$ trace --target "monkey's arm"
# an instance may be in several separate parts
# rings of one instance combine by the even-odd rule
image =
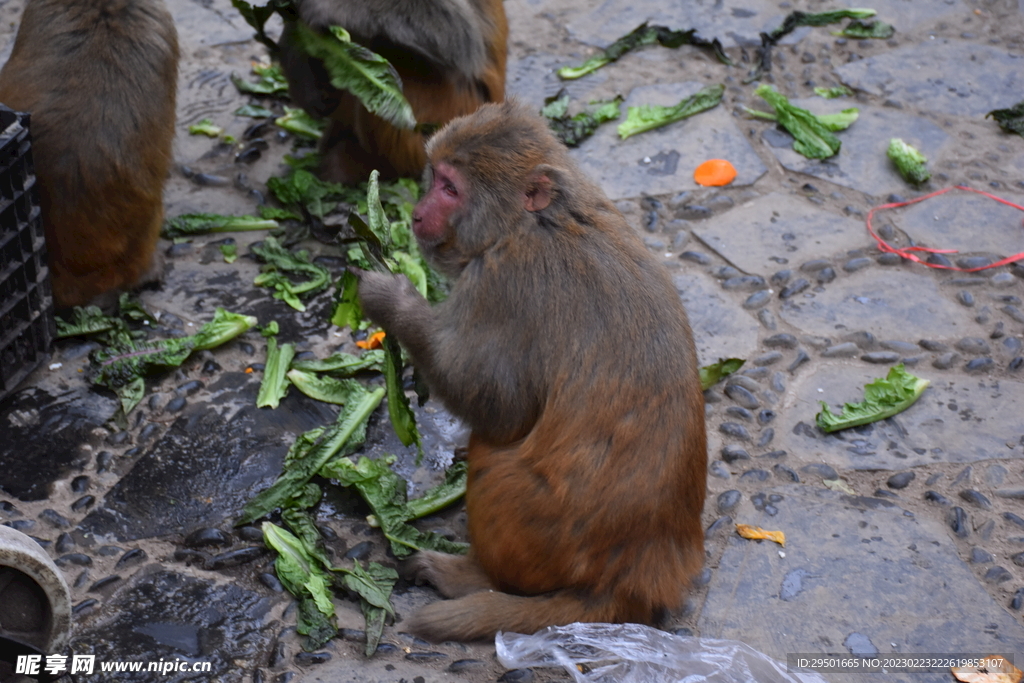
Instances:
[[[412,284],[406,276],[362,270],[359,274],[359,296],[365,315],[399,341],[412,356],[416,363],[429,363],[431,359],[430,341],[434,315],[429,303]]]

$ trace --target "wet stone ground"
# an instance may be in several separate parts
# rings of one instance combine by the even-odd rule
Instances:
[[[798,29],[775,50],[769,81],[801,105],[821,113],[857,105],[861,118],[840,136],[843,151],[825,162],[795,155],[787,132],[741,112],[759,102],[745,78],[761,31],[772,30],[792,10],[821,11],[841,6],[815,0],[711,2],[507,0],[511,30],[508,90],[536,107],[561,86],[551,69],[581,60],[646,19],[720,38],[738,67],[729,69],[695,48],[648,48],[567,86],[578,102],[623,94],[629,103],[671,104],[712,82],[727,84],[723,105],[690,120],[622,141],[606,126],[574,152],[669,269],[689,312],[703,364],[729,355],[749,359],[740,373],[706,393],[709,437],[706,568],[670,629],[708,637],[737,639],[783,661],[788,653],[1014,653],[1024,662],[1024,303],[1024,265],[969,273],[930,269],[878,251],[863,222],[870,207],[959,183],[1024,202],[1024,139],[1002,133],[983,113],[1018,102],[1024,92],[1024,0],[880,0],[867,4],[898,29],[890,41],[837,39],[826,28]],[[293,602],[277,582],[256,528],[231,526],[244,501],[273,480],[295,435],[332,420],[335,409],[293,392],[273,411],[254,408],[266,341],[253,331],[152,381],[124,432],[110,425],[115,400],[86,386],[80,371],[93,345],[78,340],[58,343],[51,360],[0,406],[0,520],[36,538],[66,574],[75,607],[73,651],[113,659],[210,661],[214,674],[191,679],[229,682],[565,680],[550,670],[504,672],[490,644],[429,644],[404,634],[401,619],[437,594],[399,581],[393,600],[399,617],[372,658],[362,656],[362,614],[352,600],[336,600],[342,634],[319,653],[300,652]],[[167,212],[252,213],[295,141],[270,129],[257,145],[242,135],[253,121],[230,114],[246,101],[228,79],[265,54],[226,0],[170,1],[182,41],[176,169],[167,186]],[[242,255],[258,235],[240,234],[162,245],[168,264],[164,286],[141,295],[167,332],[188,334],[221,306],[280,323],[282,340],[315,357],[354,348],[350,335],[326,325],[331,294],[322,294],[300,315],[251,285],[259,266],[249,257],[223,264],[217,244],[233,239]],[[932,261],[969,268],[1024,250],[1022,213],[982,197],[954,192],[918,205],[877,215],[875,225],[889,243],[959,249]],[[860,400],[862,386],[898,361],[933,383],[915,406],[892,419],[830,436],[814,427],[818,404]],[[419,409],[429,455],[419,469],[380,415],[373,418],[367,453],[399,453],[398,468],[416,493],[437,481],[464,433],[437,405]],[[316,516],[334,556],[393,563],[359,500],[337,493],[320,505]],[[928,155],[934,179],[918,191],[903,182],[883,157],[890,136],[902,137]],[[716,157],[731,159],[740,175],[727,189],[700,189],[691,178],[697,162]],[[186,135],[186,126],[208,116],[257,153]],[[738,539],[733,521],[785,531],[787,547]],[[0,4],[0,58],[9,53],[22,2]],[[420,524],[462,538],[465,513],[457,506]],[[337,273],[339,248],[311,241],[306,246]],[[853,87],[854,97],[829,101],[814,97],[813,86]],[[942,681],[948,674],[889,674],[877,680]],[[866,681],[865,675],[828,674],[830,681]],[[847,490],[833,491],[822,482],[839,478]]]

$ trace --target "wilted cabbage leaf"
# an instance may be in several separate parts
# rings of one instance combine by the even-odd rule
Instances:
[[[800,11],[794,11],[787,15],[780,26],[769,33],[761,33],[762,44],[757,53],[756,66],[743,82],[748,83],[758,80],[766,73],[770,71],[771,59],[771,48],[780,40],[798,27],[805,26],[823,26],[838,22],[844,19],[862,20],[875,15],[876,11],[872,9],[848,9],[817,13],[808,13]]]
[[[873,381],[865,386],[865,400],[856,404],[846,403],[840,415],[833,414],[825,402],[821,402],[822,410],[816,416],[817,425],[825,432],[832,432],[881,420],[897,414],[909,408],[920,396],[930,384],[929,380],[919,378],[906,372],[902,363],[889,370],[886,378]]]
[[[275,563],[275,570],[278,578],[288,591],[300,601],[297,631],[309,639],[303,647],[308,650],[318,649],[338,633],[334,623],[334,609],[330,591],[333,578],[317,559],[309,554],[300,539],[285,529],[265,521],[262,526],[264,543],[278,553]]]
[[[254,279],[254,284],[274,289],[273,297],[284,301],[297,310],[304,311],[305,307],[300,300],[300,296],[313,294],[326,288],[330,280],[330,274],[326,269],[312,262],[307,251],[289,252],[273,236],[269,236],[260,243],[253,244],[250,251],[266,263],[261,269],[261,273]],[[286,273],[295,273],[309,278],[304,282],[296,283],[291,280]]]
[[[644,105],[637,107],[629,106],[626,121],[619,125],[618,130],[621,139],[625,139],[633,135],[655,129],[717,106],[721,100],[725,87],[722,83],[706,87],[674,106]]]
[[[906,181],[916,184],[924,183],[930,178],[931,174],[926,168],[927,158],[916,149],[899,138],[892,138],[886,154],[895,164],[900,174]]]
[[[99,307],[95,306],[80,307],[76,306],[72,310],[73,319],[69,322],[56,315],[57,338],[64,338],[102,333],[114,330],[120,330],[127,334],[127,328],[124,321],[120,319],[106,316]]]
[[[210,349],[225,343],[254,326],[258,321],[254,317],[231,313],[221,308],[217,308],[213,320],[203,325],[195,335],[158,340],[137,340],[126,334],[117,334],[109,346],[92,353],[90,373],[92,382],[109,388],[118,395],[125,416],[140,402],[144,392],[144,376],[178,366],[194,351]]]
[[[554,96],[545,99],[545,105],[541,111],[541,115],[548,119],[549,126],[560,140],[568,147],[575,147],[592,135],[601,124],[618,118],[620,114],[619,107],[623,100],[621,96],[607,101],[592,101],[589,109],[570,117],[567,112],[570,99],[568,91],[564,88]]]
[[[985,118],[992,117],[1006,133],[1015,133],[1024,137],[1024,100],[1009,108],[993,110],[987,113]]]
[[[684,44],[692,44],[699,47],[711,49],[720,62],[729,65],[733,65],[724,52],[718,38],[710,41],[696,37],[696,29],[674,31],[664,26],[649,26],[645,22],[626,35],[620,38],[599,54],[587,60],[578,67],[562,67],[557,72],[558,76],[565,80],[577,79],[617,60],[625,54],[639,47],[656,43],[669,48],[677,48]]]

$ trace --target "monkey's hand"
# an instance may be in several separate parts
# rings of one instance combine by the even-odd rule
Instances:
[[[400,341],[408,338],[407,334],[417,330],[408,330],[409,325],[429,315],[429,305],[405,275],[397,275],[351,268],[350,270],[359,277],[359,298],[366,316],[389,332],[394,332]]]

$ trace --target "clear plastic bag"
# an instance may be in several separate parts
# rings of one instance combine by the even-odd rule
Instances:
[[[533,635],[498,633],[495,644],[499,661],[508,668],[561,666],[573,676],[578,683],[771,683],[826,683],[817,673],[788,673],[785,666],[739,641],[677,636],[653,628],[634,624],[575,623],[565,626],[547,628]]]

